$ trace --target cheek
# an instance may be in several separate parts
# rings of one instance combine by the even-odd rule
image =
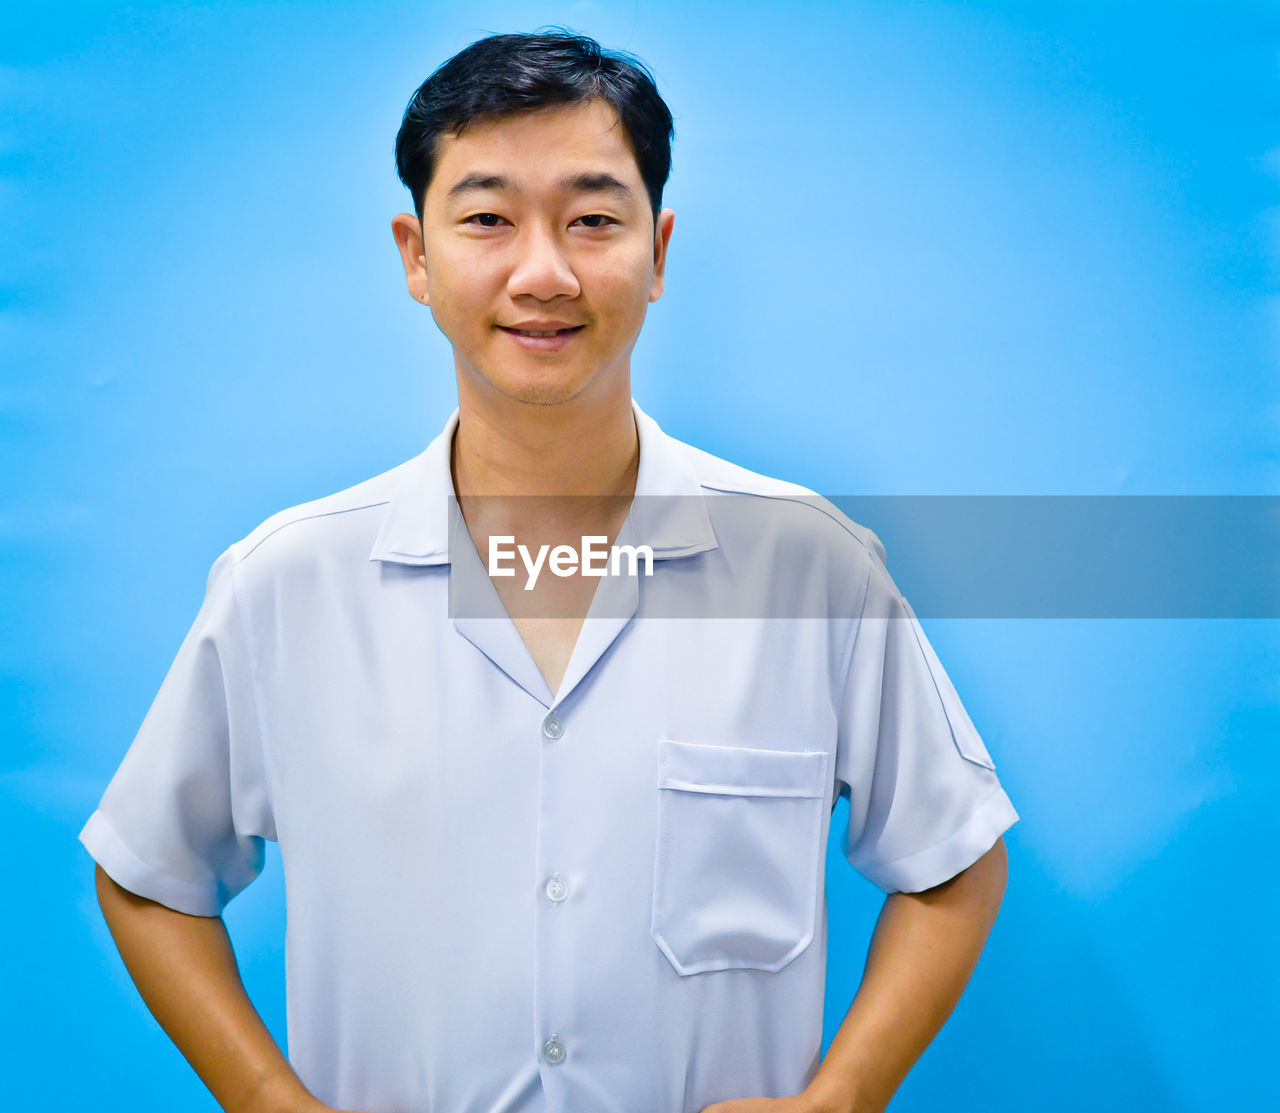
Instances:
[[[447,262],[437,270],[437,274],[444,276],[431,283],[430,290],[432,302],[441,312],[462,327],[478,327],[486,322],[495,300],[492,284],[485,281],[485,277],[474,265],[463,262],[456,264]]]
[[[596,291],[596,300],[602,308],[607,306],[609,312],[620,315],[633,316],[638,307],[646,306],[652,281],[652,272],[647,256],[638,253],[632,257],[613,260],[592,273],[591,284]]]
[[[495,276],[495,268],[464,245],[446,243],[433,245],[431,253],[428,257],[428,280],[432,286],[433,292],[438,289],[441,296],[455,303],[462,304],[473,300],[501,281]]]

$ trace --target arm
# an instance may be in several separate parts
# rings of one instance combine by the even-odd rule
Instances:
[[[804,1097],[811,1108],[838,1113],[880,1113],[954,1008],[975,967],[1002,901],[1007,877],[1007,859],[1003,837],[984,856],[947,882],[919,893],[892,893],[887,897],[873,933],[861,986]]]
[[[271,1036],[245,991],[223,918],[187,915],[123,889],[98,865],[95,878],[100,906],[128,971],[151,1012],[227,1113],[319,1113],[327,1108],[306,1091]]]

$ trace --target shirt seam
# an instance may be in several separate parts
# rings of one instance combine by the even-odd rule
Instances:
[[[951,734],[953,745],[961,758],[971,763],[995,772],[995,764],[988,751],[986,762],[966,753],[961,745],[947,700],[944,696],[941,684],[923,644],[922,637],[927,638],[919,621],[908,607],[908,618],[917,647],[924,662],[945,721]],[[956,700],[960,705],[963,714],[969,715],[956,691]],[[970,724],[980,740],[982,736],[969,716]],[[954,682],[950,685],[954,691]]]
[[[730,494],[739,494],[748,497],[761,498],[792,503],[809,507],[835,524],[872,556],[879,559],[873,549],[838,517],[813,500],[824,498],[815,492],[807,492],[806,494],[776,493],[743,490],[736,487],[718,485],[708,480],[699,480],[699,487]]]
[[[838,724],[851,681],[850,671],[853,655],[862,624],[869,592],[871,571],[868,567],[863,587],[861,602],[848,639],[848,644],[842,655],[838,674],[841,678],[840,692],[834,708]],[[837,750],[842,740],[838,731],[837,736]],[[837,766],[834,760],[831,765]]]
[[[384,497],[374,501],[356,506],[352,506],[326,511],[317,511],[290,518],[286,521],[280,523],[261,537],[248,549],[237,557],[237,563],[246,559],[260,546],[277,532],[299,523],[324,517],[361,511],[387,505],[392,501],[390,497]]]
[[[274,759],[262,711],[257,646],[257,641],[242,605],[236,582],[236,570],[239,560],[232,562],[229,572],[229,579],[233,603],[235,607],[242,641],[248,666],[250,697],[253,706],[264,773],[267,799],[271,814],[272,831],[279,837],[275,801],[275,772]]]
[[[787,502],[808,507],[834,523],[879,564],[879,557],[868,544],[835,515],[826,510],[822,505],[810,500],[823,498],[815,492],[802,494],[744,491],[735,487],[718,485],[708,480],[701,480],[698,485],[703,488],[727,493]],[[843,653],[839,671],[842,680],[839,699],[836,705],[837,714],[846,694],[849,681],[848,671],[869,594],[870,580],[873,567],[867,566],[858,613],[854,619],[847,647]]]

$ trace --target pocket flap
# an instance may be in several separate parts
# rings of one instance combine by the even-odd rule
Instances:
[[[769,750],[746,747],[696,744],[662,738],[659,743],[659,787],[722,794],[765,796],[823,797],[826,789],[827,752],[823,751],[806,752]]]

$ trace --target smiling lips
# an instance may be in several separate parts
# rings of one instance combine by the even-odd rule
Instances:
[[[583,326],[557,320],[550,320],[544,321],[530,320],[511,325],[499,325],[504,331],[513,332],[528,336],[540,337],[556,335],[561,333],[575,331]]]
[[[587,326],[583,325],[572,325],[565,321],[522,321],[517,325],[497,325],[527,352],[557,352]]]
[[[570,339],[585,326],[558,321],[527,321],[513,326],[499,325],[520,347],[532,351],[557,351],[569,343]]]

